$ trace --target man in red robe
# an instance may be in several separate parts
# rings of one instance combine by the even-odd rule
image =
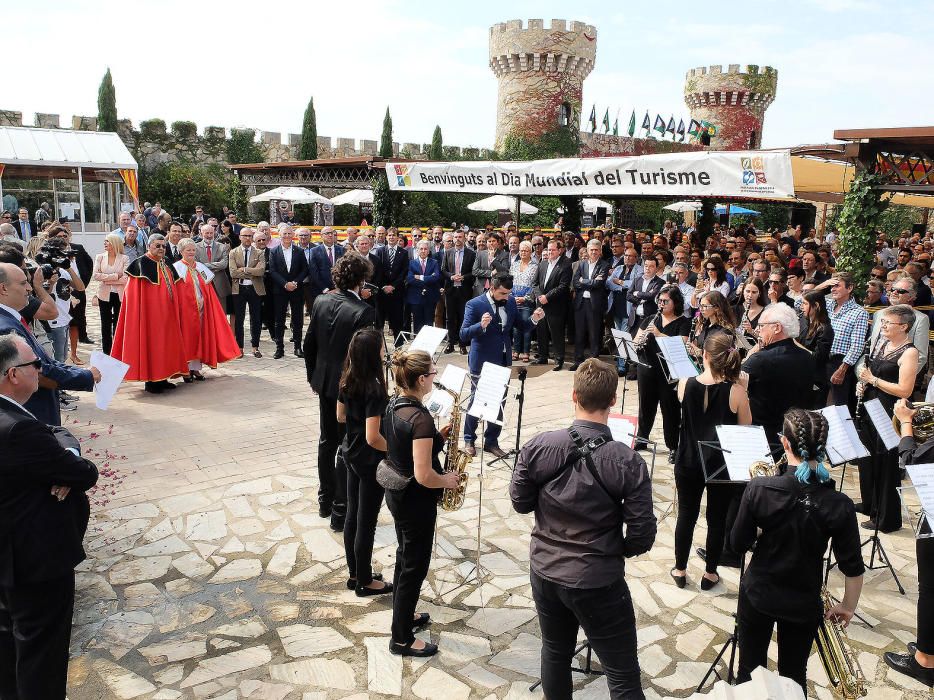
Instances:
[[[149,236],[147,253],[131,262],[127,269],[129,278],[113,343],[112,356],[130,365],[126,378],[130,381],[145,381],[145,391],[157,394],[176,387],[167,379],[178,376],[187,376],[188,370],[179,323],[176,299],[177,273],[164,261],[166,241],[160,233]]]

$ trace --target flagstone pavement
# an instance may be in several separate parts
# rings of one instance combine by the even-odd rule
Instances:
[[[532,518],[513,513],[507,494],[509,468],[473,462],[467,504],[457,513],[439,513],[436,548],[419,610],[430,611],[433,623],[421,636],[439,644],[441,652],[429,661],[390,656],[387,646],[391,612],[388,597],[359,599],[346,589],[343,542],[316,513],[317,401],[306,383],[303,361],[291,356],[274,362],[270,343],[263,341],[264,359],[245,358],[206,372],[208,379],[155,397],[136,384],[124,385],[108,412],[97,410],[88,394],[64,420],[102,471],[86,543],[88,558],[79,568],[69,681],[70,700],[211,698],[227,700],[324,700],[394,697],[433,699],[542,697],[527,690],[538,677],[540,636],[528,579],[528,544]],[[698,589],[702,561],[691,559],[688,586],[681,591],[671,584],[674,516],[662,518],[653,550],[626,563],[627,578],[636,605],[641,668],[648,698],[689,697],[733,628],[739,570],[721,569],[723,582],[708,593]],[[927,687],[888,670],[880,655],[914,640],[917,570],[910,532],[881,537],[908,593],[901,597],[887,571],[867,574],[860,612],[875,626],[852,625],[850,637],[871,687],[869,700],[931,698]],[[549,372],[528,381],[522,438],[569,424],[571,372]],[[396,541],[390,515],[384,507],[376,535],[375,568],[391,574]],[[671,509],[673,481],[666,453],[660,453],[654,471],[654,495],[659,518]],[[576,698],[607,698],[604,679],[575,674]],[[813,654],[809,666],[811,697],[831,698],[819,661]],[[457,587],[477,558],[478,529],[483,582]],[[516,408],[512,400],[503,445],[513,445]],[[626,413],[636,413],[635,392],[631,383],[625,397]],[[843,581],[836,571],[829,581],[838,594]],[[853,494],[856,483],[848,473],[845,488]],[[694,538],[701,544],[704,531],[702,518]],[[441,362],[465,360],[450,354]]]

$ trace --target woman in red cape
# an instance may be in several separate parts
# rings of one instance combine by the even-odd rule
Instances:
[[[186,382],[205,379],[200,371],[203,364],[215,368],[218,364],[240,357],[241,352],[210,280],[213,276],[208,268],[195,260],[196,244],[192,239],[182,239],[177,246],[182,258],[173,266],[179,277],[175,295],[185,357],[188,361],[189,376],[185,378]]]
[[[183,350],[176,303],[176,275],[174,270],[164,262],[165,240],[161,237],[153,237],[150,241],[148,252],[130,263],[127,269],[129,278],[111,352],[113,357],[130,365],[126,378],[130,381],[146,381],[146,391],[157,394],[173,386],[167,379],[187,374],[188,370]]]

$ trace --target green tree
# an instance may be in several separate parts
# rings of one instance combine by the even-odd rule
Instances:
[[[444,160],[442,133],[439,125],[436,125],[433,133],[432,140],[428,155],[429,160],[436,161]]]
[[[383,226],[388,227],[394,225],[393,197],[389,187],[385,170],[377,172],[372,181],[371,186],[373,193],[373,222],[374,226]]]
[[[97,127],[99,131],[115,132],[117,128],[117,113],[114,87],[110,70],[108,67],[99,87],[98,100],[98,116]]]
[[[140,176],[140,199],[144,201],[160,201],[164,210],[179,214],[191,212],[197,204],[204,205],[206,211],[219,213],[224,205],[238,210],[245,201],[245,193],[237,177],[228,169],[218,164],[202,165],[189,162],[162,163],[152,169],[143,171]]]
[[[237,164],[260,163],[264,162],[265,158],[262,150],[255,140],[255,130],[251,129],[231,129],[231,139],[227,142],[226,155],[226,159],[229,164]]]
[[[837,264],[837,269],[850,272],[853,276],[856,292],[861,295],[865,287],[874,259],[876,235],[882,216],[889,204],[889,197],[884,195],[878,188],[882,182],[882,175],[859,171],[853,179],[845,196],[838,220],[839,230]]]
[[[298,156],[300,160],[313,160],[318,158],[317,141],[316,115],[313,100],[311,96],[304,115],[299,152]]]
[[[392,120],[390,114],[389,107],[387,106],[384,118],[379,151],[378,155],[383,158],[393,158],[393,147]]]

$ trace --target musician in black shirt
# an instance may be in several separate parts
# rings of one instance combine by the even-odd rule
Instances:
[[[785,476],[752,478],[746,488],[731,535],[731,543],[735,551],[742,553],[756,545],[752,559],[741,581],[737,614],[739,657],[738,683],[748,681],[753,668],[767,665],[767,653],[774,625],[778,624],[778,674],[795,680],[806,691],[806,664],[821,617],[824,613],[821,596],[823,556],[829,540],[839,569],[846,576],[843,600],[827,611],[827,616],[847,626],[854,613],[862,587],[864,569],[854,505],[848,496],[835,490],[827,469],[826,442],[829,429],[827,421],[820,413],[795,408],[785,414],[781,440],[789,466]],[[757,540],[757,527],[763,530]]]

